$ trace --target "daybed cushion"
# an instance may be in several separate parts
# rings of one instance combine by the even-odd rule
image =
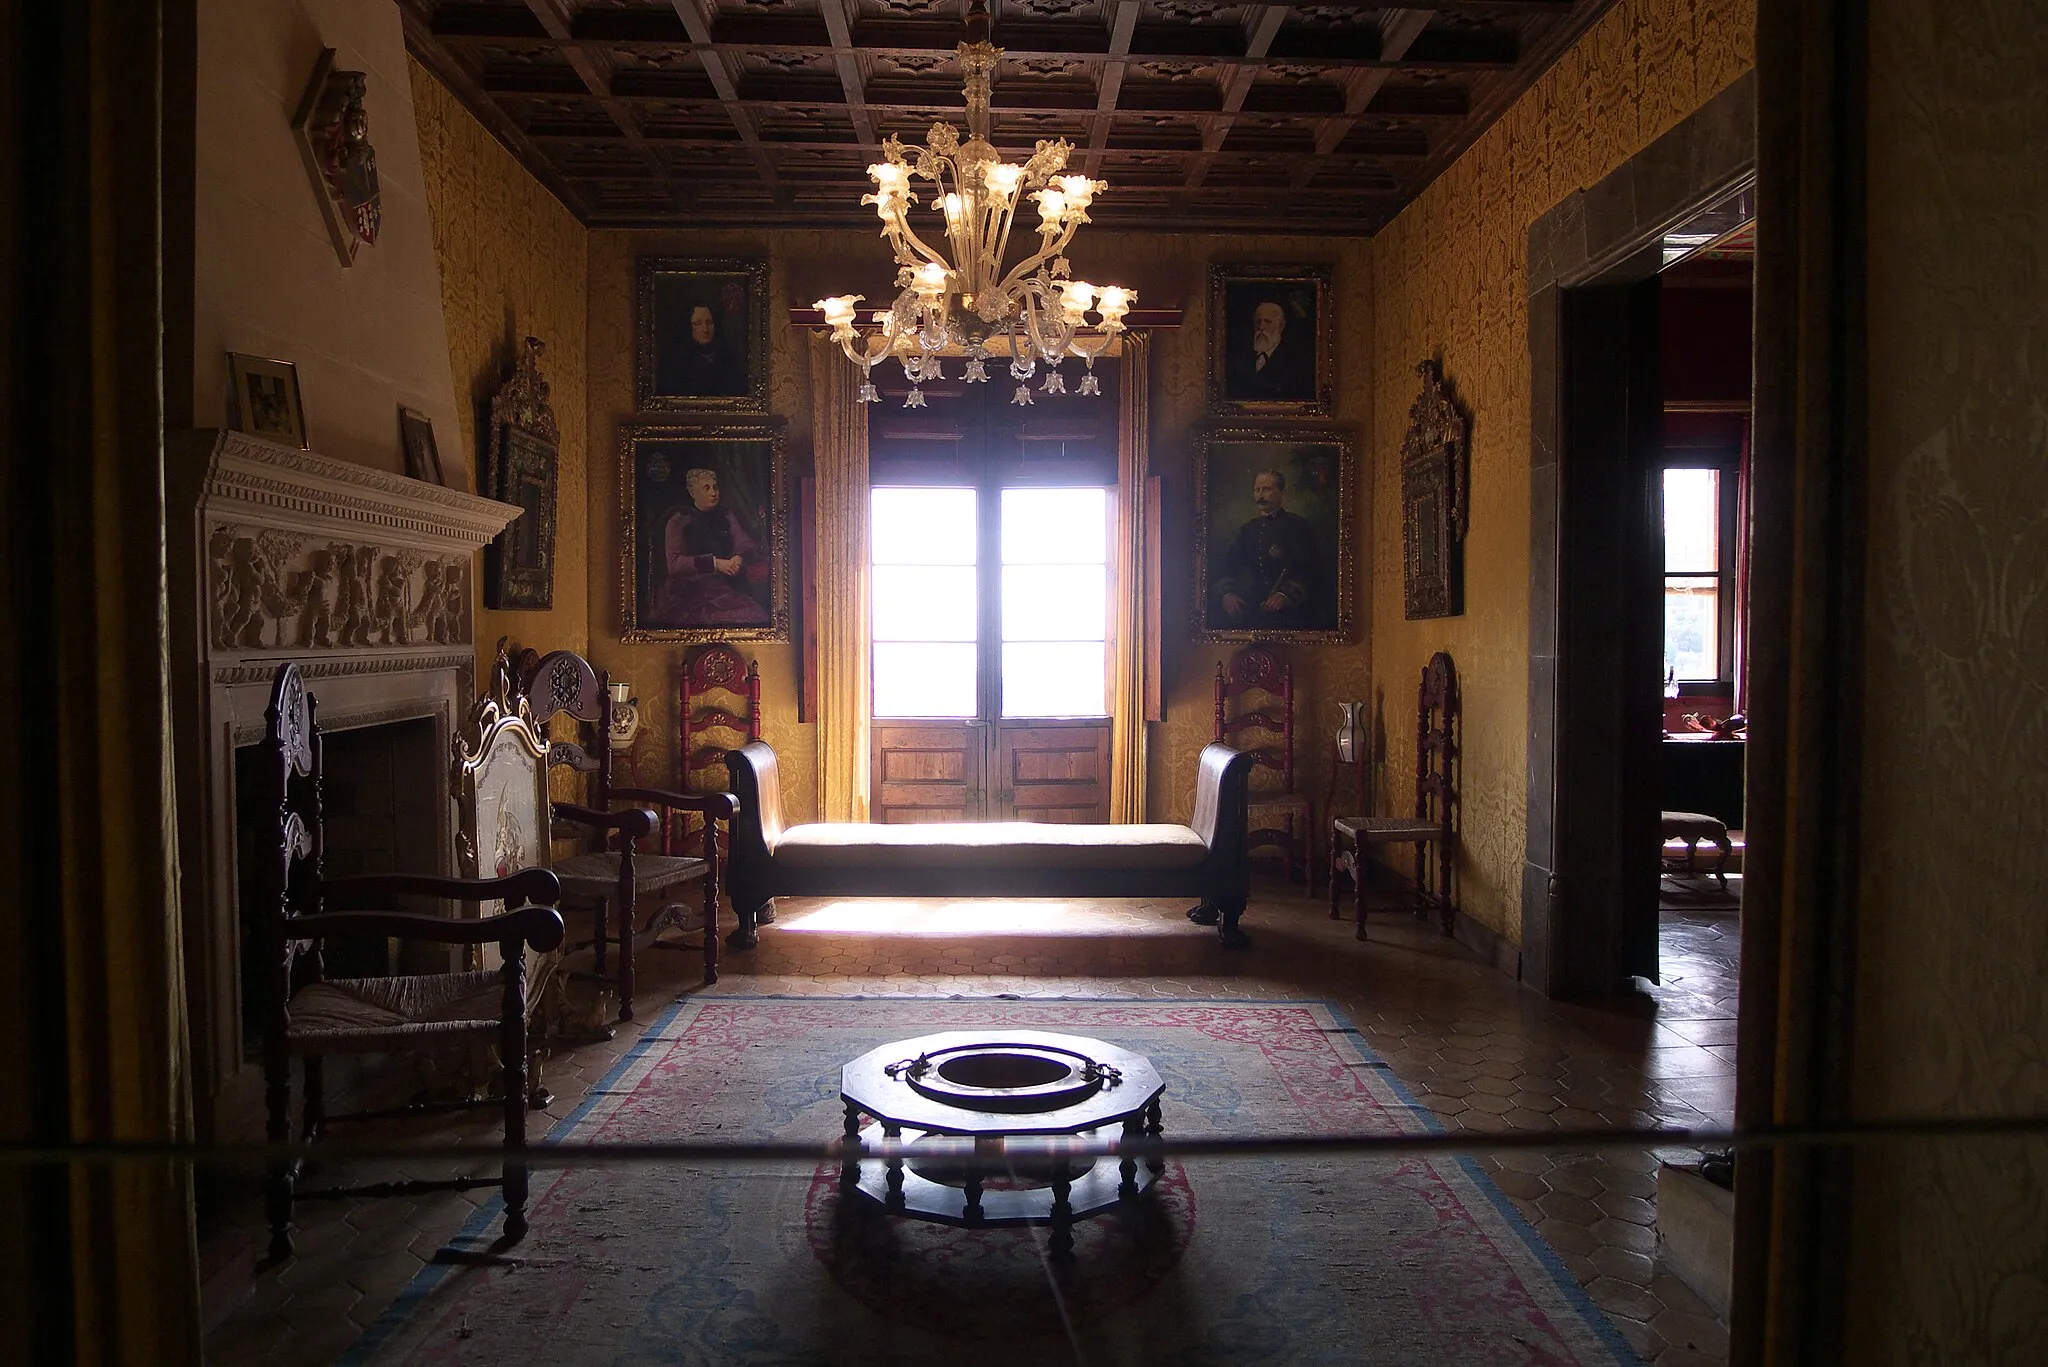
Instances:
[[[784,831],[770,852],[777,863],[792,869],[981,868],[1045,869],[1049,868],[1143,870],[1192,868],[1200,865],[1209,851],[1193,828],[1172,824],[1090,825],[1018,822],[897,824],[823,823],[794,826]]]

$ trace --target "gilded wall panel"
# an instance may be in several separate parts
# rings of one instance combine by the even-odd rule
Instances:
[[[2048,108],[2037,92],[2048,40],[2037,6],[2018,0],[1964,0],[1939,12],[1893,0],[1871,6],[1868,265],[1869,525],[1854,1093],[1860,1117],[2037,1114],[2048,1107],[2048,923],[2039,906],[2048,878],[2048,607],[2048,268],[2040,249],[2048,237]],[[2048,1146],[2040,1141],[1950,1140],[1865,1150],[1857,1162],[1847,1361],[2035,1362],[2048,1338]]]
[[[1189,815],[1197,754],[1212,732],[1210,680],[1221,649],[1191,643],[1186,603],[1192,567],[1170,549],[1191,544],[1191,438],[1206,404],[1206,268],[1211,261],[1330,262],[1336,267],[1336,419],[1355,427],[1362,459],[1369,460],[1371,311],[1366,243],[1320,238],[1234,238],[1209,235],[1124,235],[1084,231],[1071,254],[1075,275],[1134,286],[1141,306],[1185,308],[1185,326],[1161,334],[1154,343],[1151,448],[1152,471],[1163,477],[1166,723],[1153,729],[1149,751],[1150,809],[1157,820]],[[771,411],[787,420],[793,472],[811,463],[808,339],[781,323],[790,304],[806,305],[824,293],[862,292],[871,304],[891,297],[893,269],[876,234],[858,229],[760,232],[593,232],[590,257],[590,428],[591,566],[589,612],[594,660],[635,683],[647,728],[639,749],[663,776],[674,766],[675,683],[682,647],[620,642],[616,441],[618,423],[633,416],[633,262],[640,255],[768,255],[771,265]],[[1336,701],[1368,698],[1369,655],[1363,630],[1355,645],[1288,648],[1297,672],[1305,788],[1320,800]],[[817,765],[812,730],[796,723],[796,651],[790,646],[764,644],[745,648],[762,666],[764,732],[781,759],[784,797],[791,820],[808,819],[817,809]],[[1359,526],[1364,527],[1370,480],[1361,479]],[[1361,621],[1368,615],[1367,586],[1359,584]]]
[[[1413,785],[1413,747],[1402,744],[1422,667],[1434,650],[1449,650],[1459,666],[1465,718],[1462,835],[1456,881],[1464,912],[1518,943],[1526,800],[1530,503],[1530,383],[1527,341],[1527,233],[1533,221],[1567,195],[1594,184],[1753,65],[1754,0],[1623,0],[1531,87],[1490,130],[1371,243],[1373,431],[1372,613],[1375,695],[1381,696],[1390,737],[1380,787],[1381,810],[1403,809]],[[1415,361],[1436,354],[1472,417],[1471,518],[1466,550],[1466,613],[1457,618],[1407,623],[1402,612],[1398,465],[1383,454],[1398,450],[1415,390]]]
[[[553,608],[546,612],[491,611],[477,606],[478,680],[488,680],[490,662],[500,635],[540,650],[589,648],[589,511],[587,503],[586,301],[589,234],[572,214],[498,143],[430,73],[409,62],[441,290],[449,356],[455,381],[460,432],[437,432],[443,463],[478,469],[479,427],[523,337],[538,336],[548,345],[541,364],[560,431]],[[483,582],[480,555],[473,582]]]

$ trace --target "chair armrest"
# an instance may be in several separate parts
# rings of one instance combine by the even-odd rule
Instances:
[[[705,812],[713,818],[730,821],[739,809],[737,799],[729,792],[695,794],[648,788],[614,788],[611,795],[622,800],[651,802],[661,806],[683,810]]]
[[[509,943],[520,940],[542,953],[560,946],[566,933],[561,915],[553,907],[530,904],[485,917],[456,918],[387,911],[359,911],[315,913],[293,917],[286,923],[286,936],[292,940],[316,940],[341,935],[406,938],[453,944]]]
[[[555,817],[600,830],[618,830],[629,838],[636,839],[650,835],[658,826],[658,818],[653,811],[643,808],[631,808],[607,812],[568,803],[557,802],[551,804],[551,811]]]
[[[466,901],[504,900],[508,903],[536,903],[550,907],[560,900],[560,881],[553,872],[545,869],[525,869],[502,878],[469,879],[417,874],[372,874],[325,879],[320,883],[322,899],[368,900],[411,895]],[[344,913],[315,913],[321,915]]]

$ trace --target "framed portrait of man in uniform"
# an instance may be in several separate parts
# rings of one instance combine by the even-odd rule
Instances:
[[[1201,434],[1195,448],[1195,560],[1193,616],[1197,641],[1339,643],[1352,639],[1356,577],[1355,462],[1349,433],[1328,427],[1287,430],[1218,427]]]
[[[1323,418],[1331,414],[1332,273],[1328,265],[1211,265],[1209,269],[1209,412],[1215,416],[1258,416],[1292,418]]]

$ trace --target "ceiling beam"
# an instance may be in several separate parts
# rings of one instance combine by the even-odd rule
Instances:
[[[864,101],[863,80],[858,59],[853,50],[846,7],[855,0],[818,0],[832,45],[832,53],[856,135],[864,148],[878,148],[879,142],[874,131],[872,119]]]
[[[1184,188],[1188,193],[1197,190],[1207,175],[1215,153],[1220,150],[1256,79],[1258,66],[1240,65],[1234,69],[1225,86],[1220,115],[1203,121],[1202,135],[1203,151],[1191,159],[1184,182]],[[1254,60],[1264,57],[1290,10],[1285,5],[1270,5],[1252,9],[1244,54]]]
[[[408,6],[400,9],[407,51],[452,92],[470,113],[524,166],[581,221],[588,222],[592,209],[571,182],[561,175],[542,151],[481,87],[471,75],[435,38],[424,19]]]
[[[1112,19],[1108,55],[1098,85],[1097,111],[1091,127],[1083,169],[1091,177],[1097,172],[1108,140],[1126,69],[1126,62],[1141,5],[1138,0],[1118,0]]]
[[[751,113],[739,104],[735,85],[724,55],[709,49],[709,27],[694,0],[672,0],[672,7],[694,46],[705,74],[724,106],[737,134],[759,169],[762,181],[778,199],[776,170],[772,160],[765,152]]]
[[[1388,80],[1389,67],[1381,67],[1355,73],[1348,80],[1344,117],[1324,120],[1316,135],[1317,156],[1330,156]],[[1381,55],[1384,60],[1399,62],[1433,18],[1432,12],[1422,9],[1394,9],[1383,13],[1380,20]],[[1302,189],[1316,173],[1315,163],[1310,162],[1297,169],[1294,188]]]
[[[573,10],[564,0],[526,0],[528,9],[552,39],[561,44],[564,58],[616,127],[621,138],[638,153],[657,177],[674,193],[660,158],[647,144],[629,107],[614,98],[610,89],[611,59],[607,52],[582,48],[566,42],[572,26]]]

